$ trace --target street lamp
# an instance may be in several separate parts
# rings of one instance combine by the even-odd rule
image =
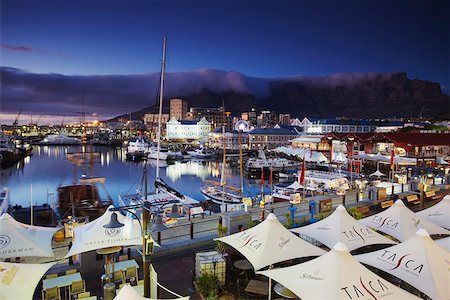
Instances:
[[[151,232],[158,232],[158,241],[160,236],[160,232],[165,230],[168,228],[163,224],[159,209],[156,211],[152,211],[152,206],[147,200],[141,204],[110,208],[109,210],[114,212],[111,216],[110,222],[104,225],[105,228],[119,228],[125,226],[118,221],[116,211],[126,211],[132,214],[138,221],[140,225],[143,239],[142,242],[142,259],[143,263],[144,285],[144,297],[149,298],[151,297],[150,292],[150,276],[151,254],[153,254],[154,242],[151,236]],[[134,212],[129,209],[142,208],[142,221]],[[150,215],[154,215],[153,225],[149,228]]]

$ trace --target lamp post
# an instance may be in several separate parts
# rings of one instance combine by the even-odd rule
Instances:
[[[117,215],[115,211],[126,211],[132,214],[138,221],[141,227],[143,240],[142,241],[142,259],[143,263],[144,285],[144,297],[151,298],[150,272],[151,260],[151,254],[153,254],[153,249],[154,245],[153,240],[151,237],[151,232],[157,232],[160,238],[160,232],[167,229],[167,228],[162,222],[161,216],[158,211],[153,211],[152,206],[149,202],[145,201],[142,204],[110,208],[109,210],[114,212],[111,216],[111,219],[109,223],[104,225],[105,228],[117,228],[125,226],[117,220]],[[142,222],[136,214],[129,209],[142,208]],[[152,213],[154,216],[154,224],[149,228],[149,224]]]

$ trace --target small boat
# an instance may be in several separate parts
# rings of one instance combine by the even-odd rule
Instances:
[[[205,186],[200,189],[205,198],[209,200],[218,206],[224,205],[228,205],[241,204],[242,202],[242,197],[239,190],[235,188],[231,187],[220,187],[220,183],[212,181],[207,181]]]
[[[9,205],[9,188],[5,187],[4,187],[1,192],[0,195],[0,215],[8,211]]]
[[[138,138],[133,138],[129,140],[127,144],[127,148],[126,159],[135,161],[140,160],[147,158],[147,154],[149,150],[149,144],[141,137],[136,137]]]
[[[166,148],[161,147],[159,151],[159,160],[161,160],[165,161],[169,159],[169,154],[170,156],[168,149]],[[148,158],[151,159],[157,160],[158,158],[158,151],[157,147],[151,147],[149,150],[148,154]]]
[[[258,157],[252,157],[248,159],[245,165],[245,169],[249,177],[254,178],[261,178],[261,172],[268,176],[271,169],[273,173],[281,172],[286,173],[286,171],[294,170],[298,170],[301,164],[300,162],[296,161],[289,160],[284,158],[266,158],[263,150],[258,150]]]
[[[192,151],[187,151],[187,155],[188,153],[192,158],[196,158],[205,159],[210,158],[213,156],[209,153],[208,153],[203,149],[196,149]]]
[[[292,183],[280,184],[274,186],[274,191],[273,189],[272,196],[273,202],[289,202],[295,204],[300,203],[303,195],[306,197],[312,195],[312,191],[315,191],[316,189],[312,187],[305,187],[299,184],[297,180]],[[305,189],[305,192],[302,190]]]
[[[83,142],[79,139],[74,137],[71,137],[65,134],[51,134],[47,136],[38,144],[45,145],[79,145]]]
[[[12,140],[11,136],[3,133],[0,133],[0,161],[1,167],[10,167],[23,158],[18,152],[18,150]]]

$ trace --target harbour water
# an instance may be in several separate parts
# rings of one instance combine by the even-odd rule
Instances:
[[[10,188],[10,205],[30,206],[30,198],[34,205],[48,203],[57,206],[57,188],[62,185],[71,184],[76,180],[84,176],[91,176],[106,177],[104,188],[99,187],[100,197],[105,199],[109,194],[116,204],[119,193],[133,193],[139,189],[143,189],[143,179],[144,162],[132,162],[125,159],[126,150],[120,147],[96,146],[34,146],[33,154],[10,168],[0,170],[0,186],[6,186]],[[162,160],[160,167],[160,176],[164,181],[177,190],[199,201],[205,201],[200,189],[204,180],[220,180],[221,170],[221,161],[209,160],[191,160],[183,162],[175,162],[168,164]],[[93,152],[98,154],[90,163],[85,161],[76,165],[68,161],[65,154],[74,152]],[[239,171],[239,164],[227,164],[226,170],[227,184],[238,188],[240,184]],[[260,180],[251,180],[244,178],[244,191],[246,196],[255,196],[261,189]],[[154,182],[156,162],[149,160],[148,165],[148,191],[154,190]],[[266,180],[265,194],[270,193],[270,187]]]

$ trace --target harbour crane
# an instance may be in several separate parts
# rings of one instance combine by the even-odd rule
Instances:
[[[19,112],[13,123],[13,126],[14,128],[17,127],[18,123],[18,121],[20,117],[22,110],[22,108],[20,108]]]

